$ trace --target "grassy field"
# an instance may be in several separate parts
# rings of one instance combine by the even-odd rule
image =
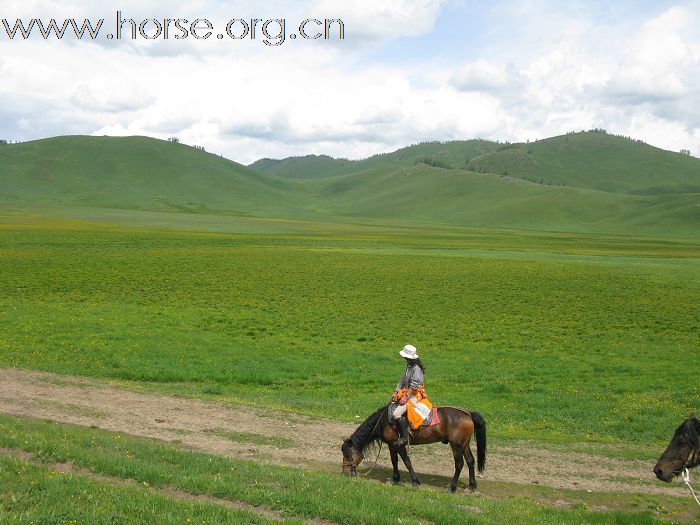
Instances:
[[[385,403],[404,367],[397,351],[407,342],[417,346],[426,365],[427,389],[435,404],[461,406],[484,414],[492,442],[509,443],[524,437],[545,450],[595,450],[600,457],[640,457],[651,462],[682,418],[697,408],[700,394],[693,367],[700,359],[700,211],[698,195],[699,160],[602,133],[583,133],[517,145],[478,141],[421,144],[356,162],[315,155],[280,161],[266,159],[249,167],[185,146],[142,137],[63,137],[0,147],[0,365],[103,378],[150,391],[247,403],[253,406],[354,422]],[[172,446],[92,430],[0,417],[0,521],[10,523],[137,522],[259,523],[324,519],[340,523],[395,523],[404,516],[426,523],[658,523],[655,516],[626,514],[639,508],[670,517],[685,504],[647,495],[573,494],[580,509],[554,509],[558,496],[546,487],[511,487],[486,480],[484,485],[493,499],[454,497],[428,490],[408,500],[404,489],[348,480],[326,473],[280,468],[182,451]],[[219,432],[220,439],[265,446],[271,438],[251,432]],[[244,502],[243,509],[178,497],[172,490]],[[585,507],[612,503],[626,513],[591,513]],[[78,469],[71,475],[56,474],[56,464],[68,461]],[[254,512],[262,504],[274,515]]]
[[[0,517],[3,523],[8,525],[29,524],[111,524],[115,523],[148,524],[196,523],[201,524],[258,524],[281,523],[276,520],[267,519],[252,512],[236,511],[211,504],[182,502],[170,497],[147,493],[139,486],[126,487],[93,480],[81,475],[59,473],[50,469],[0,454]],[[284,520],[284,523],[302,523],[302,520]]]
[[[404,367],[396,352],[408,341],[418,346],[427,367],[427,390],[437,404],[463,406],[484,413],[492,436],[531,438],[544,441],[663,442],[686,414],[698,406],[698,384],[688,378],[688,365],[700,359],[700,295],[700,246],[694,241],[461,230],[429,231],[423,238],[420,230],[295,235],[208,233],[106,228],[73,224],[62,228],[39,222],[33,225],[7,224],[0,229],[0,365],[141,382],[161,391],[243,400],[252,404],[352,421],[386,401]]]
[[[456,524],[500,524],[504,523],[565,525],[570,524],[659,524],[664,522],[649,512],[588,512],[585,502],[575,509],[559,509],[538,503],[525,496],[501,500],[425,489],[418,491],[335,474],[274,466],[181,450],[172,445],[103,431],[0,416],[0,517],[4,523],[160,523],[268,523],[269,519],[247,510],[231,510],[209,503],[189,503],[155,492],[161,490],[190,495],[204,495],[223,501],[233,501],[278,514],[287,524],[318,518],[346,524],[394,524],[398,522]],[[679,502],[676,498],[656,498],[664,501],[655,503],[655,510],[662,509],[670,518]],[[56,473],[56,464],[68,464],[74,473],[68,475]],[[131,480],[131,486],[124,486],[124,480]],[[587,495],[592,501],[599,495]]]

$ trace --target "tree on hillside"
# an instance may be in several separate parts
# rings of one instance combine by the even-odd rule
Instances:
[[[690,156],[691,154],[690,150],[686,149],[682,149],[681,148],[680,153],[684,155]]]
[[[430,166],[438,168],[446,169],[450,169],[450,165],[445,162],[441,160],[428,157],[426,157],[421,159],[417,159],[413,164],[417,164],[421,163]]]
[[[176,143],[176,144],[180,142],[179,138],[175,137],[170,137],[166,140],[170,142]]]
[[[4,139],[0,139],[0,145],[6,145],[12,143],[9,141]]]

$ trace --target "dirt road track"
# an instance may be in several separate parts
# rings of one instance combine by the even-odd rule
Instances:
[[[140,393],[91,379],[12,369],[0,369],[0,412],[99,428],[180,443],[191,448],[242,459],[262,460],[278,464],[307,467],[321,470],[340,471],[340,444],[354,429],[356,425],[287,414],[280,415],[264,409],[234,406],[224,403],[170,396]],[[666,485],[654,480],[649,461],[610,458],[591,454],[538,448],[525,442],[502,446],[494,439],[489,439],[485,480],[583,490],[685,496],[684,487],[679,483]],[[451,476],[453,469],[452,455],[448,446],[438,445],[411,448],[413,463],[419,475]],[[379,458],[378,471],[391,466],[385,446]],[[368,468],[374,461],[374,456],[368,460]]]

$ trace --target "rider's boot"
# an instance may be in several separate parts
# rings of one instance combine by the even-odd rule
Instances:
[[[409,430],[408,425],[409,425],[407,417],[403,416],[397,419],[399,438],[396,445],[400,446],[405,445],[409,442]]]

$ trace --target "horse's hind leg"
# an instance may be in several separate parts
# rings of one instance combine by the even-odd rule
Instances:
[[[452,449],[454,458],[455,466],[455,472],[450,484],[449,488],[450,492],[454,493],[457,488],[457,483],[462,469],[464,465],[465,446],[451,442],[450,445]]]
[[[468,468],[469,472],[469,489],[474,492],[477,488],[477,484],[475,476],[475,470],[474,468],[475,460],[470,448],[468,442],[465,448],[464,453],[464,457],[467,463]]]
[[[389,445],[389,449],[393,470],[392,480],[395,484],[400,482],[400,474],[398,468],[398,455],[396,446],[392,445]]]
[[[398,452],[410,474],[412,482],[414,486],[418,486],[421,484],[413,469],[411,461],[409,457],[405,446],[398,447]]]

